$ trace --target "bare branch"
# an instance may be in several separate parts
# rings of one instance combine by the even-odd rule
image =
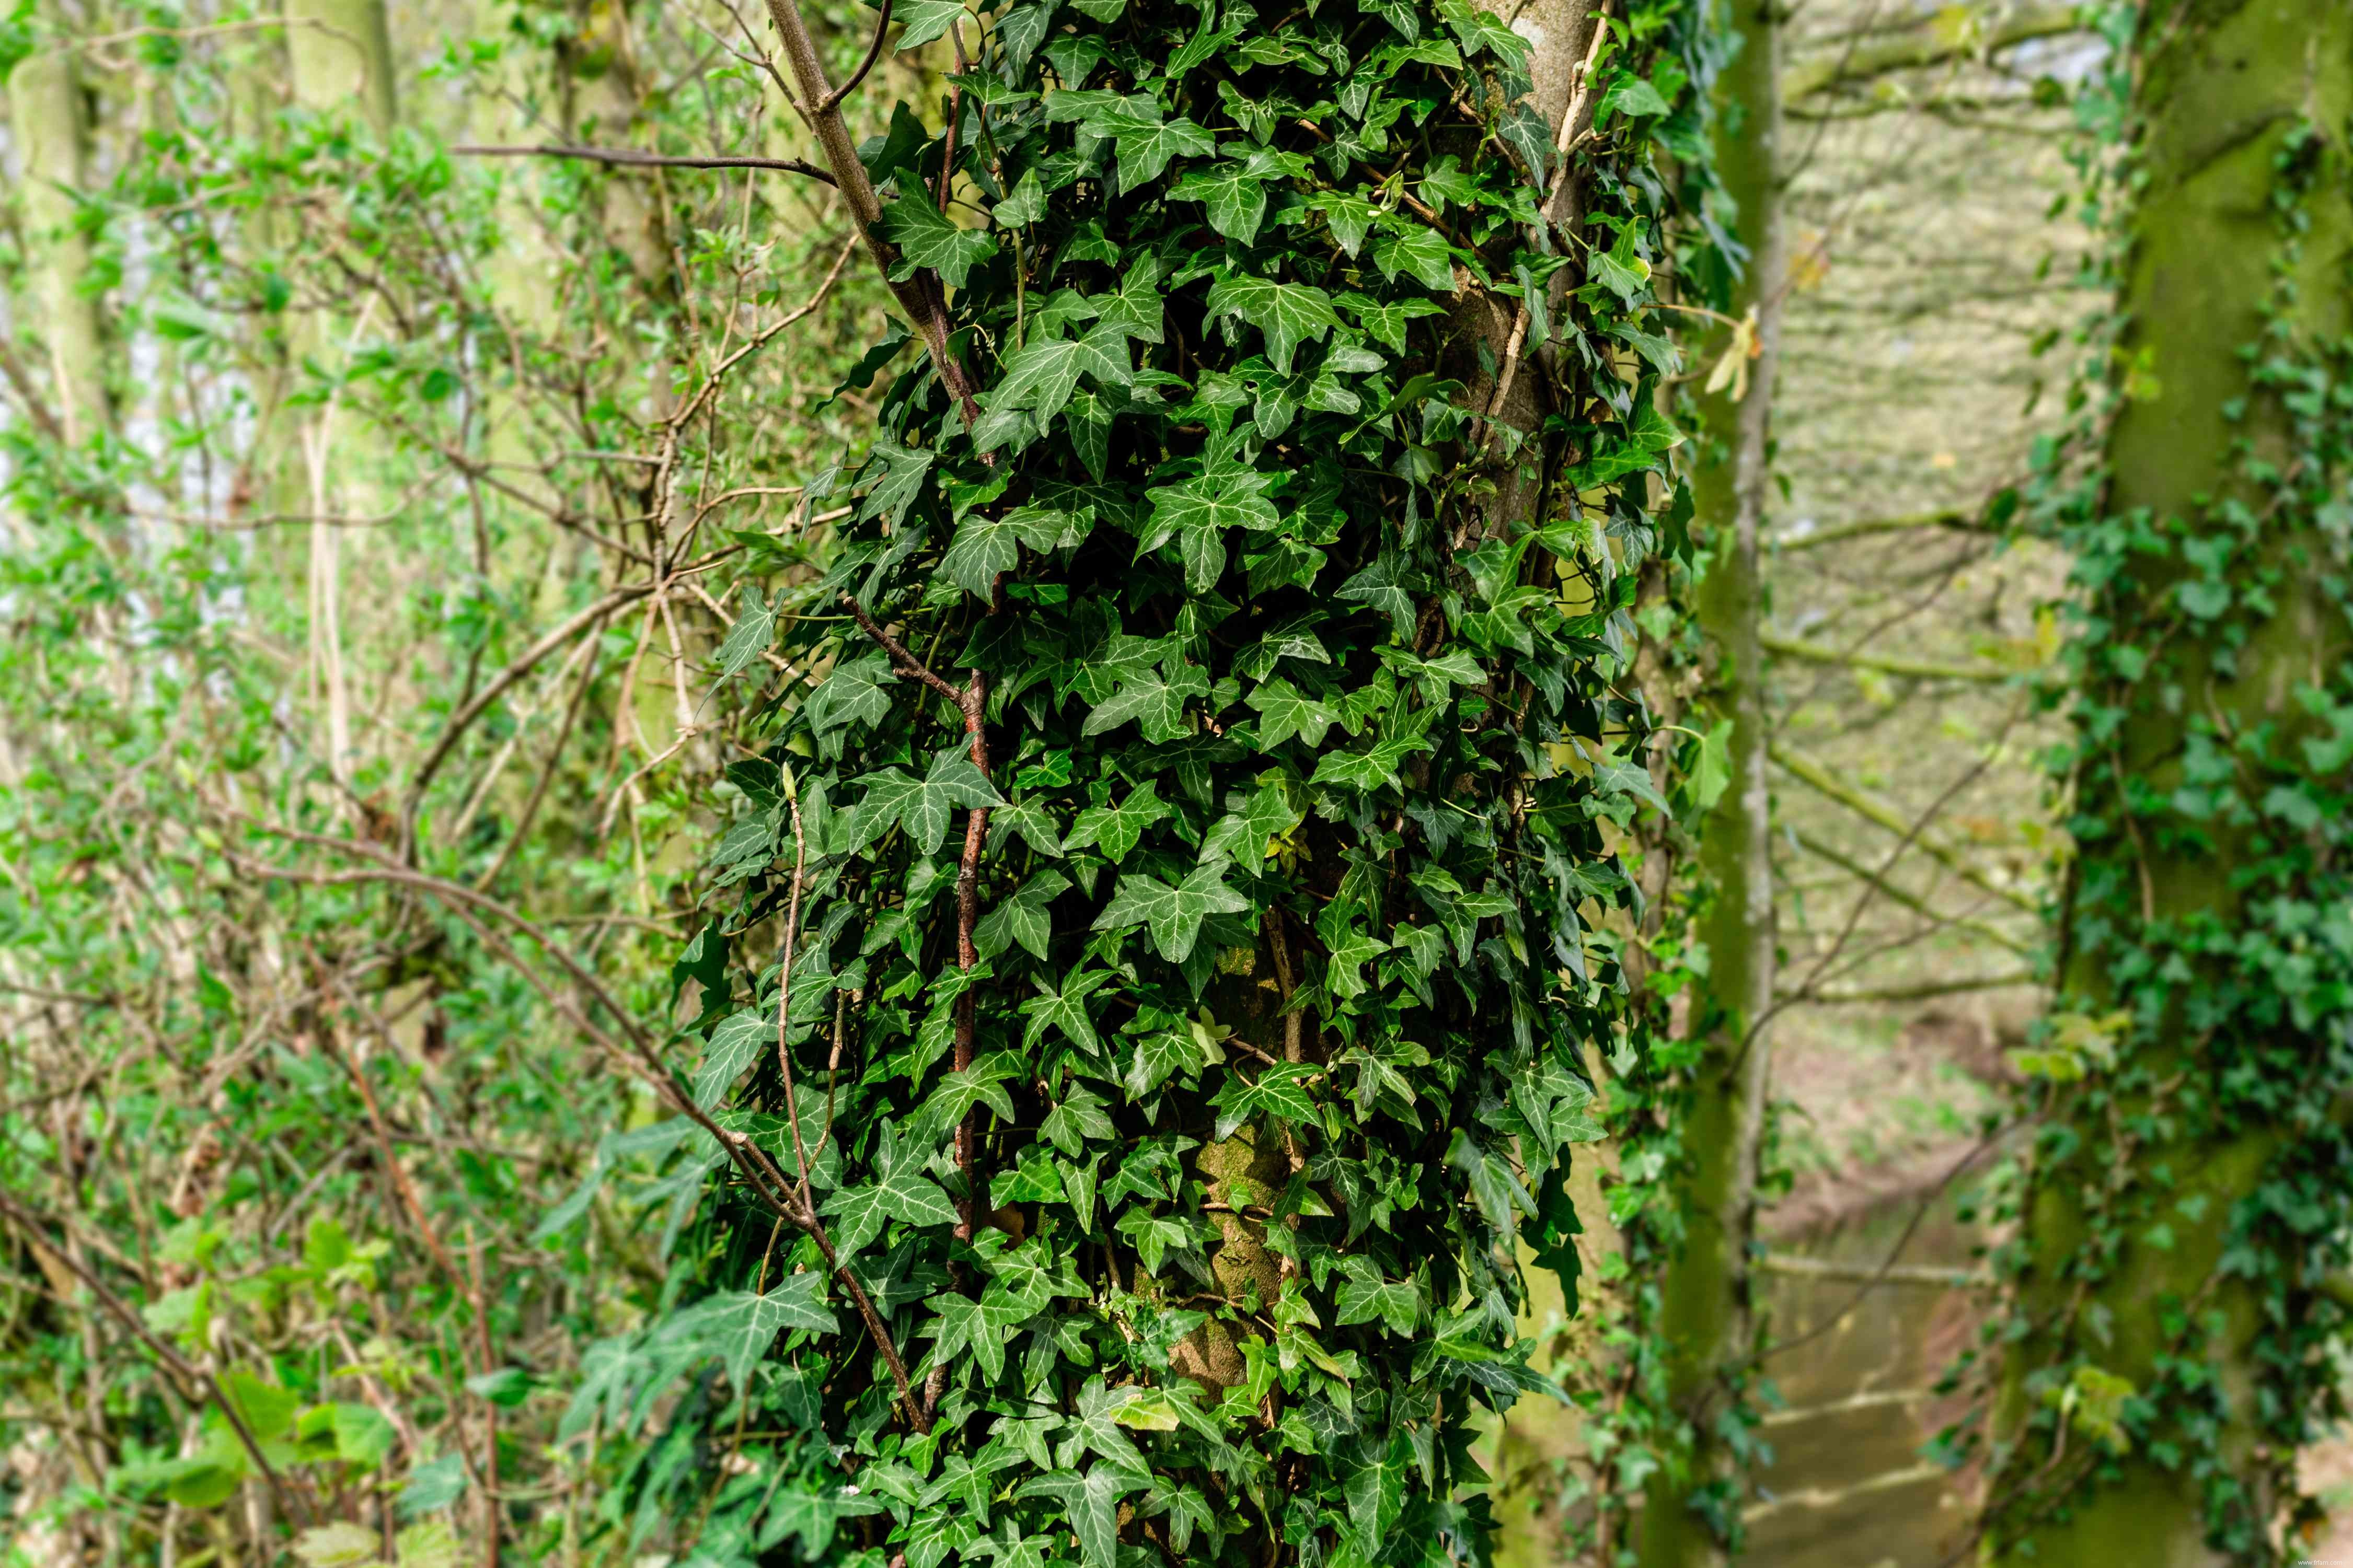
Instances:
[[[1767,746],[1771,761],[1820,794],[1884,829],[1915,842],[1922,852],[1969,884],[2005,901],[2022,911],[2039,916],[2042,907],[2035,898],[1997,882],[1951,847],[1926,835],[1923,824],[1909,823],[1889,805],[1842,781],[1823,763],[1780,743]]]
[[[1995,666],[1964,666],[1838,649],[1801,639],[1760,633],[1759,643],[1767,652],[1808,662],[1867,669],[1902,678],[1995,684],[2005,683],[2014,679],[2021,672]]]
[[[768,0],[768,8],[808,110],[807,117],[852,216],[866,239],[871,257],[901,305],[919,329],[944,384],[957,400],[967,428],[980,416],[973,387],[950,346],[945,299],[936,276],[925,269],[902,280],[893,277],[899,259],[881,229],[881,207],[827,79],[820,57],[794,0]]]
[[[830,186],[836,184],[834,176],[825,169],[802,161],[744,155],[670,155],[631,150],[561,144],[512,145],[467,144],[451,146],[448,151],[458,155],[498,157],[539,156],[586,161],[622,166],[670,167],[718,170],[752,169],[790,173],[818,180]]]
[[[1794,100],[1845,85],[1909,69],[1919,69],[2004,49],[2027,41],[2084,30],[2073,0],[2045,0],[2042,4],[2025,5],[1981,33],[1967,26],[1957,31],[1936,25],[1936,18],[1924,16],[1920,25],[1897,37],[1870,45],[1857,43],[1839,54],[1794,64],[1781,75],[1783,98]]]
[[[868,53],[853,74],[831,92],[818,105],[818,111],[821,113],[832,111],[862,82],[877,62],[883,48],[887,30],[892,19],[892,0],[882,0]]]

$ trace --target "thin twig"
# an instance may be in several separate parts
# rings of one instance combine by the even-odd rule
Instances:
[[[501,157],[539,156],[577,160],[625,166],[670,167],[718,170],[754,169],[797,174],[833,186],[836,178],[826,169],[802,161],[746,155],[670,155],[626,149],[556,144],[514,145],[467,144],[451,146],[448,151],[458,155]]]
[[[839,87],[833,89],[817,108],[820,113],[833,110],[862,82],[877,62],[883,49],[886,33],[892,19],[892,0],[881,0],[880,13],[868,52],[856,71]]]

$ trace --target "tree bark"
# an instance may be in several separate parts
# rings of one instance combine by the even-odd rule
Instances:
[[[346,108],[357,100],[379,137],[388,135],[397,114],[393,58],[384,0],[284,0],[287,39],[295,101],[318,112]]]
[[[2332,139],[2353,109],[2353,5],[2284,5],[2271,0],[2188,0],[2148,7],[2137,93],[2141,184],[2123,284],[2124,338],[2116,358],[2126,396],[2107,440],[2107,519],[2146,511],[2183,542],[2126,565],[2096,608],[2148,625],[2167,616],[2201,539],[2228,550],[2241,535],[2217,513],[2232,500],[2258,506],[2257,556],[2284,574],[2265,611],[2241,602],[2228,626],[2247,638],[2230,658],[2221,631],[2179,630],[2145,679],[2085,693],[2086,700],[2118,704],[2109,739],[2084,739],[2077,819],[2107,825],[2080,847],[2062,941],[2061,997],[2088,1013],[2152,994],[2115,955],[2139,956],[2138,931],[2204,927],[2257,941],[2266,919],[2232,873],[2252,858],[2253,827],[2209,826],[2209,846],[2130,808],[2135,798],[2168,800],[2186,783],[2194,727],[2210,722],[2239,736],[2267,725],[2291,737],[2309,728],[2292,694],[2300,682],[2321,683],[2348,651],[2344,622],[2313,562],[2333,558],[2313,516],[2267,510],[2273,493],[2243,477],[2242,452],[2292,461],[2295,424],[2277,395],[2253,387],[2245,352],[2261,342],[2334,342],[2348,329],[2345,256],[2353,245],[2353,198],[2336,163],[2302,196],[2300,246],[2284,253],[2272,206],[2289,139],[2305,118]],[[2009,1450],[1991,1479],[1988,1564],[2126,1563],[2175,1568],[2250,1560],[2209,1538],[2206,1501],[2234,1481],[2257,1503],[2256,1531],[2287,1456],[2265,1451],[2257,1383],[2283,1332],[2257,1283],[2220,1268],[2233,1226],[2297,1134],[2293,1115],[2235,1116],[2224,1099],[2239,1052],[2305,1048],[2285,1025],[2255,1040],[2244,1017],[2199,1024],[2179,987],[2165,1013],[2133,1037],[2113,1096],[2060,1098],[2024,1202],[2018,1310],[2028,1333],[2007,1347],[1994,1431]],[[2068,1454],[2027,1427],[2058,1396],[2057,1373],[2078,1356],[2140,1391],[2158,1385],[2191,1303],[2195,1323],[2214,1325],[2193,1355],[2218,1375],[2217,1474],[2167,1468],[2138,1447],[2102,1458],[2102,1479],[2069,1484],[2093,1438],[2078,1431]],[[2099,1205],[2112,1182],[2148,1193],[2170,1244],[2153,1242],[2147,1223],[2109,1228]],[[2308,1034],[2308,1060],[2323,1060],[2325,1017]],[[2287,289],[2273,287],[2284,254],[2295,257]]]
[[[76,54],[61,45],[69,29],[61,26],[50,36],[54,46],[25,58],[8,78],[10,128],[18,151],[22,195],[36,300],[55,384],[58,420],[69,443],[85,442],[111,423],[99,301],[85,289],[90,262],[89,243],[75,227],[76,195],[87,184],[88,129]]]
[[[1777,154],[1780,121],[1778,22],[1772,0],[1729,0],[1727,23],[1740,47],[1717,83],[1719,178],[1737,206],[1737,236],[1752,253],[1733,294],[1731,314],[1754,321],[1756,355],[1732,383],[1701,398],[1707,442],[1692,476],[1697,516],[1715,534],[1695,605],[1715,660],[1701,711],[1710,727],[1728,724],[1729,782],[1704,823],[1698,861],[1713,894],[1696,932],[1708,952],[1708,973],[1692,1016],[1702,1030],[1683,1132],[1689,1164],[1679,1194],[1684,1240],[1659,1282],[1671,1400],[1689,1419],[1694,1444],[1689,1472],[1662,1469],[1650,1486],[1641,1527],[1645,1568],[1675,1568],[1724,1561],[1724,1542],[1693,1494],[1727,1474],[1731,1460],[1714,1432],[1728,1387],[1750,1361],[1755,1331],[1748,1258],[1770,1058],[1767,1024],[1775,987],[1775,928],[1758,546],[1768,482],[1767,456],[1786,261]]]

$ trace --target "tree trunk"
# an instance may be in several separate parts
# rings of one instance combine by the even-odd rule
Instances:
[[[2308,354],[2341,381],[2342,357],[2323,357],[2346,331],[2353,205],[2335,138],[2353,106],[2353,5],[2200,0],[2149,6],[2136,90],[2140,177],[2124,289],[2105,510],[2068,535],[2078,563],[2075,863],[2061,926],[2060,1016],[2046,1050],[2062,1058],[2021,1206],[2018,1316],[2002,1368],[1985,1562],[2001,1564],[2127,1563],[2158,1568],[2276,1559],[2274,1518],[2302,1428],[2317,1243],[2297,1241],[2280,1206],[2318,1194],[2323,1230],[2341,1228],[2340,1133],[2331,1102],[2342,1000],[2312,1010],[2280,960],[2299,947],[2297,911],[2342,905],[2341,826],[2288,824],[2280,799],[2335,801],[2343,778],[2312,715],[2346,701],[2343,542],[2329,533],[2309,411],[2249,373],[2257,351],[2274,365]],[[2315,960],[2341,992],[2343,962]]]
[[[286,0],[284,11],[295,100],[306,108],[325,112],[359,102],[378,136],[388,135],[396,117],[396,101],[394,66],[384,0]]]
[[[1715,659],[1702,714],[1724,737],[1730,778],[1704,825],[1699,868],[1713,894],[1696,932],[1708,952],[1708,973],[1691,1017],[1701,1042],[1682,1131],[1689,1162],[1680,1194],[1684,1237],[1659,1285],[1672,1403],[1690,1416],[1694,1445],[1690,1471],[1662,1470],[1651,1485],[1642,1524],[1642,1563],[1659,1568],[1723,1561],[1720,1521],[1737,1500],[1711,1495],[1730,1464],[1715,1430],[1728,1380],[1743,1375],[1754,1336],[1747,1258],[1770,1060],[1767,1020],[1774,997],[1775,944],[1766,709],[1759,637],[1763,602],[1757,542],[1767,490],[1767,447],[1786,261],[1776,156],[1780,119],[1778,24],[1773,6],[1759,0],[1731,0],[1729,24],[1741,47],[1717,82],[1719,178],[1738,208],[1738,236],[1752,254],[1732,294],[1731,315],[1753,321],[1756,354],[1727,384],[1702,397],[1707,442],[1692,476],[1697,518],[1713,528],[1713,552],[1698,590],[1697,609]],[[1727,352],[1741,355],[1748,342],[1741,335]]]
[[[98,300],[84,289],[90,265],[90,246],[75,226],[76,199],[87,180],[87,132],[82,89],[74,53],[68,47],[50,47],[26,58],[8,75],[10,125],[18,151],[26,226],[37,310],[55,381],[58,419],[69,442],[86,441],[110,423]],[[50,35],[53,43],[63,43],[62,29]]]

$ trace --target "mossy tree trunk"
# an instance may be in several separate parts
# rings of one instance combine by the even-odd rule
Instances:
[[[83,87],[75,53],[63,44],[70,30],[60,26],[45,47],[18,62],[8,77],[10,129],[16,146],[26,228],[34,283],[32,299],[54,380],[58,421],[69,441],[82,442],[107,426],[110,417],[99,300],[90,289],[91,258],[88,240],[76,225],[77,195],[88,184],[88,131]]]
[[[1642,1563],[1662,1568],[1723,1561],[1727,1525],[1738,1503],[1729,1481],[1738,1456],[1719,1428],[1732,1384],[1746,1375],[1756,1339],[1748,1264],[1769,1064],[1768,1022],[1775,979],[1775,930],[1760,620],[1765,609],[1757,543],[1767,499],[1768,444],[1786,261],[1777,157],[1779,125],[1779,17],[1767,0],[1727,0],[1725,22],[1739,50],[1716,82],[1718,175],[1737,210],[1736,233],[1750,257],[1732,292],[1730,314],[1745,322],[1726,350],[1734,374],[1711,377],[1702,401],[1705,444],[1692,472],[1696,517],[1714,535],[1695,605],[1715,661],[1699,715],[1724,752],[1729,773],[1703,828],[1698,867],[1709,896],[1694,932],[1708,956],[1691,1016],[1694,1058],[1682,1129],[1688,1162],[1679,1194],[1683,1240],[1659,1283],[1671,1402],[1692,1421],[1693,1468],[1662,1469],[1650,1487],[1641,1529]]]
[[[2039,1062],[2052,1082],[2011,1258],[2021,1288],[1996,1415],[1986,1562],[2185,1565],[2278,1560],[2277,1524],[2319,1359],[2316,1261],[2333,1255],[2344,1137],[2328,1097],[2341,1079],[2345,955],[2306,952],[2306,918],[2339,906],[2348,673],[2344,539],[2321,501],[2343,450],[2342,425],[2278,368],[2304,359],[2323,385],[2342,380],[2353,193],[2339,141],[2353,102],[2353,6],[2255,0],[2159,0],[2146,8],[2134,96],[2140,137],[2104,506],[2065,531],[2076,557],[2074,833],[2079,847],[2062,918],[2059,1006]]]

